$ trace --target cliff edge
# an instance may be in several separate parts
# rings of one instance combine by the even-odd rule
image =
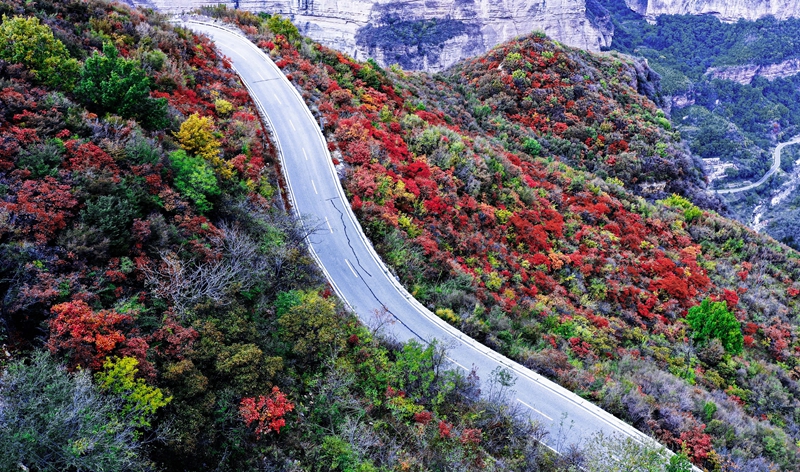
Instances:
[[[675,15],[688,14],[695,15],[708,14],[713,15],[723,21],[733,22],[739,19],[754,20],[767,16],[773,16],[778,19],[784,19],[796,17],[800,17],[800,3],[795,0],[625,0],[629,8],[651,21],[655,21],[656,17],[660,15]]]
[[[127,0],[129,4],[143,6],[174,13],[223,4],[228,7],[258,12],[276,13],[290,18],[302,33],[328,46],[347,53],[357,59],[374,58],[383,65],[397,63],[407,69],[441,70],[464,58],[483,53],[500,43],[536,30],[545,32],[549,37],[568,45],[594,51],[611,44],[613,29],[607,13],[592,0],[512,0],[501,2],[490,0],[416,0],[399,1],[383,0],[270,0],[251,1],[163,0]]]

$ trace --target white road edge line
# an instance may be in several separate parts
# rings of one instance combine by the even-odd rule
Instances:
[[[314,187],[315,194],[319,195],[318,194],[318,192],[313,179],[311,181],[313,189]]]
[[[542,416],[548,419],[548,420],[553,421],[553,419],[547,415],[536,409],[530,405],[518,398],[517,397],[517,401],[521,403],[525,406]]]
[[[574,402],[575,394],[517,363],[481,345],[470,338],[462,339],[462,333],[455,334],[450,330],[456,330],[439,318],[426,310],[419,302],[412,297],[398,281],[394,279],[373,250],[370,254],[388,277],[390,282],[407,298],[417,311],[444,330],[445,335],[461,340],[472,350],[510,369],[519,375],[539,384],[551,392],[582,406],[585,411],[613,428],[626,434],[638,442],[645,442],[660,445],[656,440],[620,420],[604,410],[590,403],[584,405],[584,401]],[[238,38],[260,53],[279,75],[290,87],[299,103],[304,103],[302,96],[282,74],[267,55],[253,44],[240,32],[225,28],[217,24],[191,19],[187,22],[181,21],[172,21],[176,23],[192,23],[221,30]],[[342,295],[336,283],[320,260],[312,245],[308,245],[312,255],[319,264],[326,277],[346,305],[355,310]],[[262,112],[263,117],[271,128],[275,129],[269,116],[250,86],[243,80],[257,106]],[[360,225],[353,215],[348,212],[346,217],[360,230]],[[289,201],[295,201],[294,190],[288,185]],[[336,179],[336,171],[331,161],[329,161],[329,172]],[[336,186],[341,198],[346,200],[342,186]],[[283,156],[279,138],[276,133],[276,143],[279,149],[279,154]],[[366,242],[368,241],[362,231],[357,231],[359,237]],[[320,132],[318,138],[324,146],[328,145]],[[306,106],[305,111],[311,120],[316,120]],[[698,467],[692,466],[693,472],[703,472]],[[668,457],[673,455],[672,451],[666,450]],[[549,449],[556,450],[545,444]]]
[[[358,274],[356,272],[350,263],[348,259],[344,258],[346,259],[344,259],[347,265],[350,269],[356,278],[359,278]]]

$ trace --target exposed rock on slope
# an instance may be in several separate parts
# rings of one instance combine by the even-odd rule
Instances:
[[[795,0],[625,0],[627,5],[633,10],[642,15],[652,22],[658,15],[687,14],[711,14],[723,21],[735,21],[739,19],[745,19],[752,20],[771,15],[779,19],[783,19],[800,16],[800,3]]]
[[[770,80],[781,78],[789,77],[800,73],[800,60],[796,59],[790,59],[777,64],[772,64],[760,66],[756,65],[730,66],[722,67],[713,67],[708,69],[707,74],[714,78],[734,81],[744,85],[751,83],[756,76],[762,76]]]
[[[595,51],[610,44],[613,30],[606,12],[591,0],[564,0],[512,0],[501,2],[490,0],[411,0],[399,2],[388,0],[263,0],[259,1],[155,0],[127,0],[131,3],[171,12],[187,11],[198,7],[221,4],[246,10],[278,13],[290,17],[302,32],[317,41],[361,59],[372,57],[382,64],[400,63],[404,68],[415,69],[440,70],[463,58],[482,53],[499,43],[539,29],[554,39],[572,46]]]

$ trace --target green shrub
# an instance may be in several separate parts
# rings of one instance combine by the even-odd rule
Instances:
[[[534,157],[536,157],[540,155],[542,148],[541,144],[537,140],[533,138],[525,138],[523,142],[523,150],[528,154]]]
[[[717,405],[712,401],[706,401],[703,406],[703,418],[706,423],[710,422],[713,418],[717,410]]]
[[[63,158],[64,148],[62,144],[56,140],[27,148],[20,152],[17,163],[18,167],[29,170],[32,178],[40,178],[46,176],[56,176],[58,168],[61,163]]]
[[[686,320],[692,330],[692,337],[697,341],[704,344],[712,339],[719,339],[726,351],[735,355],[741,353],[743,349],[743,336],[739,322],[733,314],[728,311],[725,302],[712,302],[706,298],[702,303],[689,309]]]
[[[170,162],[175,172],[174,183],[179,192],[193,202],[198,212],[204,213],[209,211],[214,207],[209,200],[221,194],[217,179],[211,167],[203,158],[190,156],[183,150],[176,150],[169,155]]]
[[[109,241],[111,250],[117,252],[124,251],[129,243],[131,234],[131,226],[133,219],[140,216],[137,206],[127,198],[114,195],[103,195],[92,201],[87,202],[85,207],[81,212],[82,221],[90,227],[98,229]]]
[[[685,453],[680,453],[672,456],[666,468],[666,472],[692,472],[692,464]]]
[[[107,359],[103,365],[103,371],[96,374],[96,378],[101,390],[105,391],[124,399],[123,414],[130,417],[134,425],[141,427],[150,427],[150,419],[157,409],[167,405],[173,397],[164,397],[160,389],[147,385],[143,378],[136,378],[139,361],[131,356],[121,358]]]
[[[290,20],[284,18],[279,15],[273,15],[266,20],[267,27],[276,35],[283,35],[287,40],[292,41],[299,40],[301,37],[297,28]]]
[[[118,50],[110,43],[104,43],[102,55],[95,51],[91,57],[87,58],[81,71],[79,84],[75,89],[75,94],[84,104],[101,113],[113,113],[126,118],[135,118],[146,128],[151,129],[162,128],[168,126],[167,111],[167,103],[165,99],[154,99],[150,97],[150,80],[136,62],[119,56]]]
[[[666,199],[661,201],[664,205],[675,208],[683,209],[683,215],[686,222],[690,222],[702,216],[702,210],[680,195],[674,194]]]

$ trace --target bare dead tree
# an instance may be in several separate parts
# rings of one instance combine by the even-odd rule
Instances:
[[[170,301],[179,317],[184,317],[188,309],[204,300],[210,300],[223,306],[231,302],[229,295],[233,290],[246,291],[252,288],[268,270],[269,261],[260,254],[258,245],[246,232],[242,231],[235,225],[220,223],[221,236],[212,236],[211,244],[223,248],[223,256],[218,259],[199,263],[183,260],[173,252],[161,252],[161,261],[157,267],[145,268],[146,283],[154,288],[156,296]]]

